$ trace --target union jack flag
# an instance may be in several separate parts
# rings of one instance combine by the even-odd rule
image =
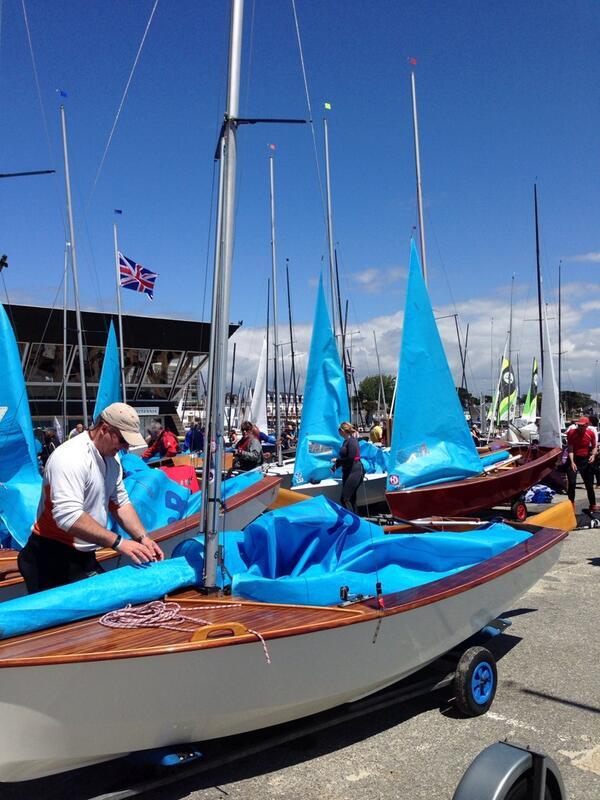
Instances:
[[[158,274],[151,271],[143,267],[119,252],[118,254],[120,273],[120,284],[123,288],[127,288],[139,292],[146,293],[152,300],[155,282]]]

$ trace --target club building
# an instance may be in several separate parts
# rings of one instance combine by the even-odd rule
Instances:
[[[185,391],[195,389],[199,371],[207,361],[210,337],[210,324],[195,321],[124,314],[123,318],[124,366],[127,402],[136,408],[141,419],[143,432],[152,418],[162,418],[166,426],[183,433],[183,429],[177,413],[177,406]],[[51,425],[55,417],[62,421],[65,393],[68,430],[83,420],[82,395],[75,310],[68,310],[66,316],[66,381],[63,380],[63,354],[64,316],[62,308],[11,305],[5,308],[14,329],[20,352],[34,427]],[[81,311],[88,418],[91,422],[97,394],[109,327],[112,320],[118,335],[118,320],[116,315],[97,312]],[[231,324],[229,331],[230,337],[239,326]]]

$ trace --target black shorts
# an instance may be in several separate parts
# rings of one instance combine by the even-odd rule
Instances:
[[[18,554],[18,566],[30,594],[81,580],[92,575],[102,573],[103,569],[97,561],[94,551],[81,551],[70,546],[49,538],[32,533],[25,547]]]

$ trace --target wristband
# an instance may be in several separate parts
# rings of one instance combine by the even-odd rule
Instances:
[[[122,536],[118,534],[117,534],[114,542],[111,546],[112,550],[118,551],[120,545],[122,540]]]

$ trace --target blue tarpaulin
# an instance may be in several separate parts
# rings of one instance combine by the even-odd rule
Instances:
[[[339,602],[341,586],[348,586],[351,594],[375,595],[377,581],[381,581],[384,594],[403,590],[434,581],[486,560],[529,538],[531,534],[502,523],[491,523],[474,531],[392,535],[384,533],[380,527],[364,520],[323,497],[317,497],[264,515],[246,527],[243,542],[238,546],[246,569],[233,576],[232,590],[235,595],[262,602],[323,605]]]
[[[321,276],[318,289],[317,300],[308,363],[303,406],[297,445],[292,485],[296,486],[311,481],[318,481],[331,477],[332,459],[337,458],[342,441],[338,432],[339,424],[350,419],[345,377],[327,309]]]
[[[387,488],[391,491],[422,486],[456,480],[480,474],[482,470],[479,456],[465,418],[448,364],[423,276],[415,243],[412,241],[397,386]]]

